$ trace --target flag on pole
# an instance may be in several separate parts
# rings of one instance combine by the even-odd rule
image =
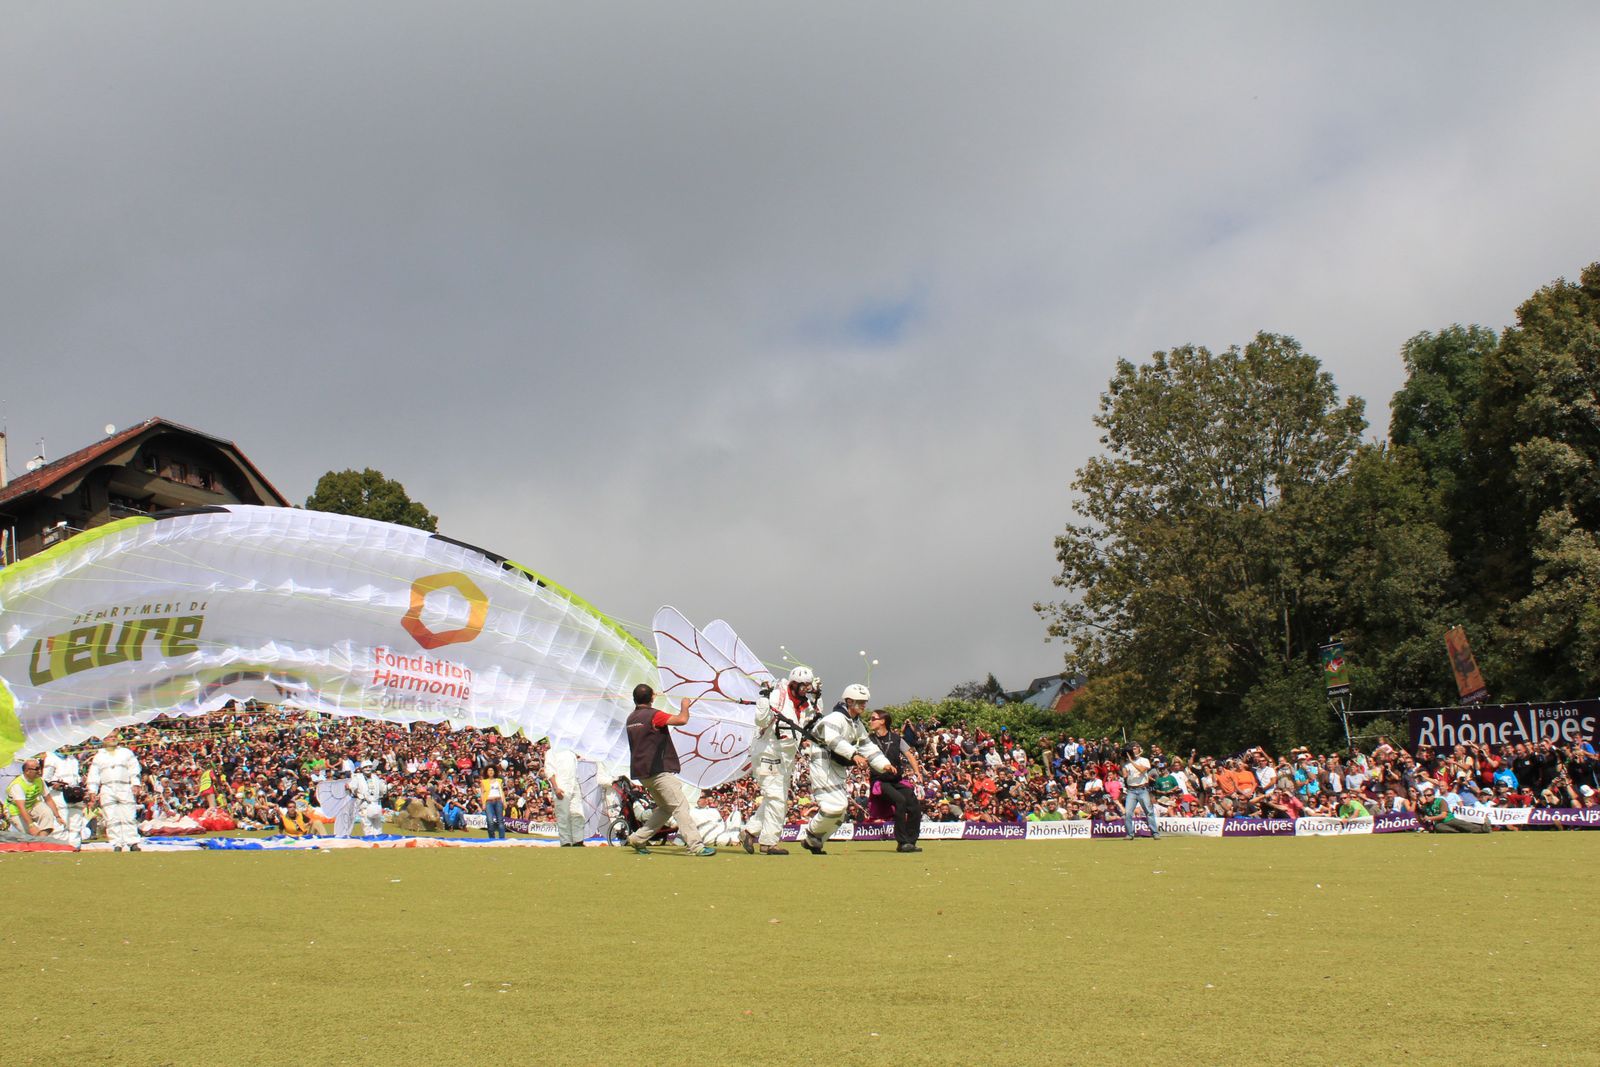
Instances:
[[[1347,662],[1342,641],[1332,641],[1320,647],[1327,696],[1338,696],[1346,694],[1350,691]]]
[[[1483,701],[1487,696],[1486,685],[1473,655],[1464,628],[1458,625],[1448,630],[1445,636],[1446,649],[1457,682],[1460,699],[1463,704],[1473,704]]]

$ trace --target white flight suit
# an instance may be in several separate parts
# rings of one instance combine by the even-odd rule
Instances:
[[[806,826],[805,832],[812,841],[821,844],[838,828],[848,807],[847,776],[855,755],[865,756],[873,770],[887,773],[893,766],[875,744],[859,719],[850,716],[842,702],[810,728],[826,747],[809,742],[807,747],[813,796],[819,809]],[[844,760],[843,764],[834,761],[833,754]]]
[[[359,771],[350,779],[350,791],[363,823],[362,836],[375,836],[381,834],[384,814],[382,800],[386,790],[386,782],[374,772]],[[352,832],[354,820],[352,816]]]
[[[547,754],[545,767],[555,787],[562,795],[553,796],[554,816],[560,845],[581,845],[585,839],[585,810],[578,777],[578,762],[576,753],[570,750],[552,748]]]
[[[786,682],[767,697],[757,697],[755,722],[757,732],[751,746],[752,774],[760,789],[761,800],[745,828],[764,848],[778,845],[788,808],[790,787],[794,765],[801,741],[798,725],[814,709],[798,703]]]
[[[71,786],[82,785],[82,772],[79,760],[74,756],[64,756],[52,751],[44,758],[43,777],[50,786],[50,793],[63,813],[66,823],[64,833],[70,844],[79,845],[87,838],[85,813],[83,803],[68,803],[55,785]]]
[[[725,844],[732,845],[737,843],[746,826],[744,816],[738,807],[734,806],[725,820],[727,830]]]
[[[716,807],[695,806],[694,811],[694,818],[702,839],[706,844],[719,845],[725,843],[722,839],[726,827],[719,811]]]
[[[140,779],[141,765],[131,749],[124,746],[102,748],[90,763],[87,785],[89,794],[98,796],[100,807],[105,819],[107,837],[115,851],[140,845],[134,789]]]

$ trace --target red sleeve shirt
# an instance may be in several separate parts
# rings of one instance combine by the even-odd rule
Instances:
[[[666,712],[657,710],[654,714],[652,720],[653,727],[657,729],[665,729],[673,715]]]

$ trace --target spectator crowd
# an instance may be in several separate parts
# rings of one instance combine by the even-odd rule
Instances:
[[[546,770],[547,744],[497,733],[425,723],[405,725],[314,715],[262,705],[191,718],[163,719],[121,733],[142,764],[141,820],[158,820],[219,808],[241,828],[317,832],[316,783],[354,767],[383,778],[390,810],[424,809],[445,829],[460,829],[467,815],[483,811],[481,782],[488,772],[504,781],[506,819],[551,822],[554,789]],[[1150,746],[1151,788],[1158,815],[1221,818],[1318,816],[1354,818],[1397,812],[1455,811],[1462,806],[1600,808],[1600,762],[1589,742],[1552,742],[1408,750],[1380,737],[1377,745],[1324,753],[1298,748],[1275,755],[1259,747],[1225,756],[1178,755]],[[1005,729],[993,734],[964,724],[927,720],[896,723],[905,743],[920,753],[923,775],[913,781],[928,820],[992,823],[1123,817],[1125,745],[1118,741],[1064,735],[1036,738],[1031,748]],[[703,794],[698,804],[727,826],[742,826],[759,801],[755,782],[748,777]],[[797,763],[788,822],[800,822],[812,812],[805,760]],[[872,809],[871,783],[857,771],[851,778],[852,816],[864,819]],[[93,744],[78,753],[87,766]]]

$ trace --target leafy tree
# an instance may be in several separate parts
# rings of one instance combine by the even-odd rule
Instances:
[[[1247,738],[1248,724],[1239,714],[1251,689],[1311,664],[1344,592],[1327,533],[1365,426],[1360,399],[1340,400],[1330,375],[1290,337],[1262,333],[1244,347],[1217,354],[1192,345],[1157,353],[1143,367],[1121,360],[1095,417],[1108,453],[1091,459],[1077,474],[1075,511],[1086,521],[1071,523],[1056,542],[1064,601],[1039,606],[1052,634],[1067,641],[1069,667],[1094,679],[1083,713],[1097,723],[1153,732],[1171,742],[1227,747]]]
[[[1359,669],[1352,680],[1352,690],[1380,706],[1434,706],[1451,701],[1455,692],[1443,660],[1442,635],[1460,614],[1450,593],[1453,565],[1448,534],[1439,521],[1440,490],[1430,483],[1431,474],[1412,449],[1369,445],[1359,449],[1328,516],[1319,531],[1337,592],[1330,605],[1329,630],[1344,638],[1347,653]]]
[[[952,688],[947,696],[948,700],[962,700],[979,701],[992,704],[998,701],[1003,701],[1005,691],[991,671],[982,682],[972,681],[961,683]]]
[[[1467,467],[1466,424],[1478,401],[1484,360],[1495,352],[1499,341],[1493,331],[1477,325],[1465,327],[1455,324],[1436,334],[1424,331],[1406,341],[1401,353],[1407,372],[1406,382],[1391,400],[1390,442],[1412,449],[1431,482],[1446,496],[1453,494],[1458,483],[1470,476]]]
[[[1455,693],[1443,664],[1442,632],[1464,622],[1497,696],[1513,700],[1591,695],[1600,685],[1600,267],[1599,262],[1534,294],[1500,338],[1480,327],[1453,327],[1412,337],[1402,349],[1408,379],[1393,401],[1389,443],[1361,445],[1361,401],[1340,401],[1330,377],[1290,338],[1267,334],[1220,355],[1190,346],[1157,353],[1142,367],[1121,361],[1095,416],[1105,451],[1077,472],[1075,520],[1056,541],[1063,601],[1036,606],[1067,647],[1067,665],[1093,679],[1072,711],[1091,733],[1129,732],[1221,750],[1252,742],[1331,741],[1337,729],[1323,702],[1315,646],[1338,634],[1352,658],[1352,686],[1375,704],[1414,706],[1449,702]]]
[[[388,478],[379,471],[368,468],[360,472],[349,469],[337,472],[329,471],[322,476],[305,504],[307,509],[368,518],[399,524],[431,532],[436,531],[438,518],[420,503],[412,500],[398,481]]]
[[[1538,291],[1518,309],[1516,325],[1506,330],[1497,349],[1485,359],[1479,403],[1468,429],[1467,443],[1478,477],[1477,504],[1488,517],[1481,560],[1473,573],[1484,612],[1498,617],[1494,636],[1510,650],[1500,694],[1539,699],[1590,695],[1600,683],[1600,621],[1594,616],[1600,587],[1600,369],[1600,262],[1584,268],[1577,283],[1559,280]]]

